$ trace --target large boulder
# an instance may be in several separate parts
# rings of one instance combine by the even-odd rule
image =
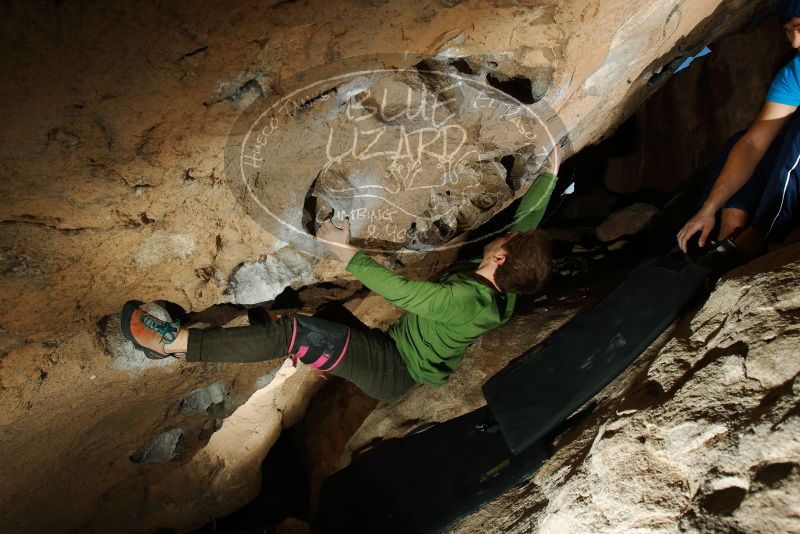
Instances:
[[[800,391],[800,358],[797,351],[800,296],[796,282],[800,269],[800,245],[761,258],[723,278],[701,309],[680,321],[669,336],[664,336],[598,397],[596,406],[578,425],[559,437],[555,453],[531,480],[451,528],[450,532],[614,532],[638,530],[704,532],[792,532],[800,530],[800,438],[800,420],[797,416]]]
[[[358,287],[339,265],[282,235],[270,234],[252,207],[255,200],[273,202],[300,235],[331,208],[369,211],[371,205],[347,206],[335,193],[361,176],[384,189],[414,179],[439,185],[447,170],[382,164],[373,161],[341,159],[326,167],[320,164],[321,131],[349,132],[336,107],[357,97],[390,115],[403,102],[399,95],[443,88],[422,71],[454,76],[488,87],[484,93],[459,88],[450,104],[463,124],[463,155],[453,161],[459,187],[430,194],[412,193],[397,228],[373,233],[368,225],[357,225],[357,238],[374,240],[396,266],[407,264],[417,277],[432,274],[418,250],[452,243],[523,194],[540,169],[543,143],[519,138],[502,120],[470,114],[467,109],[481,100],[508,105],[508,94],[530,105],[570,154],[603,137],[662,84],[679,60],[770,7],[772,3],[741,0],[641,1],[433,2],[394,3],[358,1],[338,2],[257,2],[188,4],[83,2],[15,3],[2,7],[2,82],[0,268],[0,455],[14,460],[0,479],[0,506],[6,530],[46,531],[91,528],[108,531],[116,517],[146,527],[187,528],[207,520],[203,507],[171,500],[166,494],[201,479],[210,483],[202,501],[212,515],[226,514],[258,490],[252,478],[240,477],[235,496],[224,497],[217,458],[228,458],[214,439],[217,422],[240,407],[252,414],[247,401],[274,376],[281,362],[242,366],[140,361],[112,327],[121,306],[128,298],[169,300],[195,312],[219,303],[248,304],[273,300],[287,286],[298,291],[297,305],[311,311],[324,301],[349,297]],[[312,77],[345,64],[369,70],[396,69],[411,74],[364,77],[327,94],[311,94],[291,107],[277,144],[269,145],[270,165],[249,199],[243,199],[226,166],[225,149],[238,121],[268,100],[280,100],[296,88],[298,71]],[[255,470],[278,428],[298,419],[318,383],[298,373],[276,391],[277,404],[257,413],[271,424],[251,453],[237,458]],[[411,119],[384,125],[392,142],[419,125]],[[368,98],[385,88],[388,101]],[[145,495],[160,497],[166,506],[154,505]]]

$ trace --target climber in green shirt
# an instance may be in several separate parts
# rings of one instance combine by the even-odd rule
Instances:
[[[532,293],[538,291],[550,272],[549,248],[541,232],[530,232],[537,227],[556,182],[555,175],[542,173],[530,188],[520,205],[510,232],[495,239],[485,247],[483,256],[456,266],[437,281],[409,280],[384,268],[368,255],[351,247],[330,245],[329,248],[364,285],[393,304],[407,311],[388,330],[407,366],[409,374],[417,381],[436,386],[442,385],[459,364],[467,347],[485,332],[507,321],[512,315],[517,293]],[[349,221],[345,220],[343,229],[336,228],[329,218],[318,233],[319,237],[331,243],[346,245],[349,235]]]
[[[319,229],[316,236],[365,286],[406,312],[385,332],[378,329],[351,329],[343,324],[298,314],[285,315],[278,319],[244,327],[204,329],[185,328],[170,320],[161,310],[145,309],[139,301],[129,301],[123,308],[121,323],[123,334],[151,358],[185,355],[186,361],[221,362],[254,362],[290,355],[295,365],[298,361],[314,367],[321,374],[327,373],[347,379],[375,398],[388,399],[400,396],[419,383],[440,387],[458,366],[468,346],[486,332],[504,323],[512,316],[517,294],[538,292],[549,277],[552,263],[549,244],[543,234],[537,230],[556,183],[555,165],[551,165],[553,172],[543,171],[528,189],[517,210],[511,230],[485,245],[483,257],[458,264],[437,281],[410,280],[385,268],[363,252],[350,245],[349,219],[339,229],[328,218]]]

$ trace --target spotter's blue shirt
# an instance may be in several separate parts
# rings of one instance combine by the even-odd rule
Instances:
[[[793,106],[800,106],[800,54],[796,54],[793,59],[782,68],[778,73],[771,84],[766,97],[767,101]]]

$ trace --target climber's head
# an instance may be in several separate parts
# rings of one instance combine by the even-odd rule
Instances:
[[[777,13],[779,19],[793,48],[800,49],[800,0],[781,0],[778,6]]]
[[[800,18],[793,18],[783,24],[786,35],[790,42],[792,47],[796,49],[800,49]]]
[[[552,259],[549,241],[542,232],[534,230],[527,232],[511,232],[498,237],[485,246],[483,259],[478,269],[493,270],[493,278],[495,283],[503,292],[516,293],[535,293],[540,290],[549,277],[552,270]]]

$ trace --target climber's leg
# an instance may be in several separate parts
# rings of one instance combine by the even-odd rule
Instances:
[[[339,321],[301,315],[294,315],[290,317],[292,324],[291,333],[289,337],[288,351],[294,362],[301,362],[314,368],[322,375],[331,374],[349,381],[371,396],[378,399],[388,399],[398,397],[410,389],[416,383],[408,373],[406,366],[392,338],[381,330],[353,328]]]
[[[330,374],[340,377],[354,384],[371,397],[382,400],[387,400],[401,396],[417,384],[408,372],[406,365],[399,352],[393,339],[387,334],[379,329],[361,330],[352,329],[348,350],[340,363],[330,371]]]
[[[187,333],[186,360],[190,362],[254,362],[284,357],[288,354],[288,348],[292,327],[291,318],[284,316],[273,322],[242,327],[202,329],[186,329]]]
[[[364,330],[354,329],[334,321],[292,313],[266,325],[237,328],[221,328],[206,330],[189,329],[187,361],[210,361],[243,362],[257,361],[291,355],[294,361],[314,367],[323,375],[330,374],[344,379],[354,384],[367,394],[381,400],[399,397],[417,384],[410,375],[393,339],[379,329]]]
[[[743,209],[737,208],[724,208],[720,214],[720,227],[718,240],[722,241],[735,234],[739,233],[747,227],[749,219],[749,213]]]
[[[314,367],[322,374],[328,373],[350,381],[372,397],[383,400],[399,397],[417,384],[410,375],[393,339],[383,331],[376,329],[364,330],[352,329],[336,322],[318,318],[291,314],[270,322],[243,327],[202,329],[182,328],[176,323],[167,323],[145,312],[134,300],[125,305],[122,317],[124,335],[151,358],[162,358],[174,353],[185,352],[187,362],[254,362],[284,357],[290,354],[294,360]]]
[[[123,308],[121,316],[122,333],[151,359],[160,359],[177,353],[186,352],[186,361],[253,362],[286,356],[292,325],[291,318],[282,318],[274,322],[235,328],[189,329],[180,327],[179,323],[163,321],[143,310],[139,301],[129,301]]]
[[[764,240],[779,242],[784,240],[789,232],[796,223],[800,217],[800,116],[792,119],[787,128],[780,152],[778,165],[773,168],[758,207],[753,217],[752,226]]]

